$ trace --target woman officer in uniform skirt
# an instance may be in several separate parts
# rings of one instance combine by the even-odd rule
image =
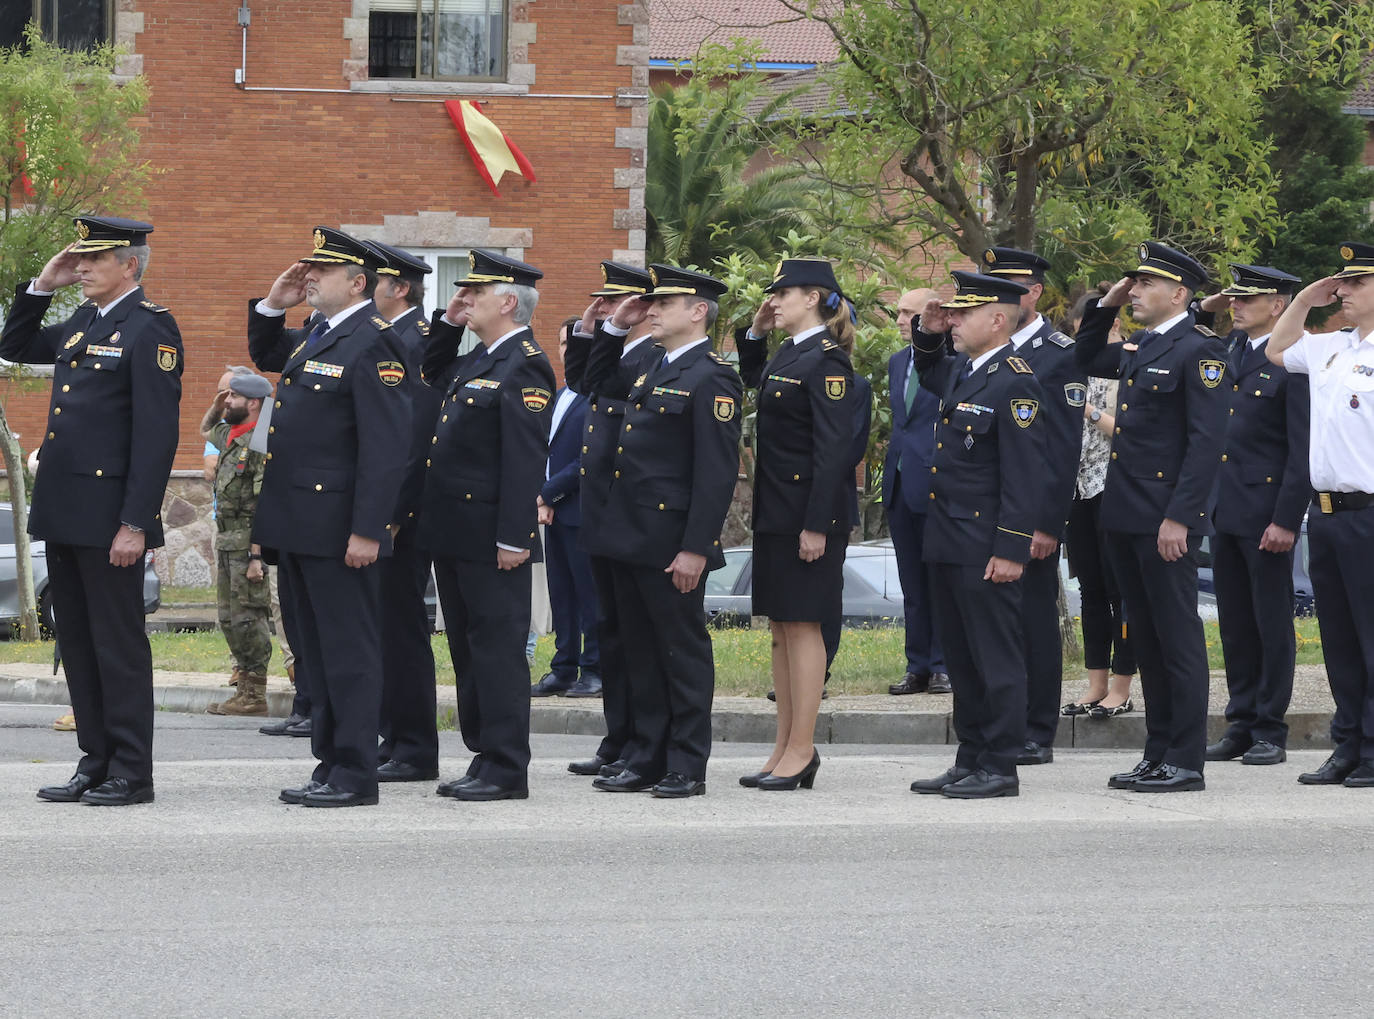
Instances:
[[[848,488],[854,484],[847,458],[852,429],[852,367],[846,350],[853,342],[851,307],[840,292],[830,262],[817,259],[791,259],[782,261],[750,329],[739,340],[741,374],[747,387],[758,388],[753,518],[753,612],[771,619],[772,667],[777,709],[777,735],[774,750],[759,773],[741,778],[741,785],[767,790],[811,788],[821,760],[812,741],[824,685],[826,657],[820,622],[841,616],[842,572],[849,531]],[[768,334],[775,327],[789,335],[765,366]]]

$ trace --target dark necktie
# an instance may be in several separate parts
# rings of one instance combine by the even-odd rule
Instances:
[[[313,328],[307,338],[305,349],[306,354],[310,353],[319,345],[324,335],[329,331],[329,325],[327,319],[321,319]]]
[[[1234,341],[1228,354],[1228,367],[1234,379],[1239,376],[1242,363],[1248,347],[1248,341],[1243,338]]]
[[[963,381],[971,377],[974,371],[974,366],[971,359],[965,366],[961,375],[960,380]]]
[[[919,387],[919,373],[914,364],[915,354],[914,348],[911,352],[911,362],[909,378],[907,380],[904,395],[905,409],[909,417],[915,399],[916,391]]]
[[[1159,336],[1159,333],[1152,330],[1146,330],[1141,335],[1137,342],[1137,350],[1142,352],[1149,343]]]

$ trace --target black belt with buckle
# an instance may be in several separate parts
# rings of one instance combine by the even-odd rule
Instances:
[[[1329,514],[1342,511],[1359,510],[1367,508],[1374,505],[1374,494],[1359,492],[1314,492],[1314,499],[1323,514]]]

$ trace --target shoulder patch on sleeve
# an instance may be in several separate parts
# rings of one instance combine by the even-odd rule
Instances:
[[[522,401],[528,410],[537,413],[543,410],[548,404],[552,395],[548,390],[536,387],[527,387],[521,389]]]
[[[1048,339],[1056,345],[1062,348],[1070,347],[1075,343],[1074,339],[1055,329],[1049,334]]]
[[[1206,326],[1194,324],[1195,331],[1209,338],[1217,338],[1217,334],[1212,330]]]
[[[147,300],[140,301],[140,306],[154,313],[163,313],[169,310],[167,307],[158,305],[154,302]]]
[[[377,369],[380,380],[388,387],[395,387],[403,381],[405,376],[405,369],[402,363],[391,360],[377,362]]]
[[[1024,359],[1015,356],[1011,356],[1006,359],[1006,362],[1013,371],[1022,374],[1033,374],[1033,371],[1029,365]]]
[[[168,345],[159,345],[157,349],[156,360],[158,367],[165,372],[170,372],[176,369],[179,357],[178,349],[174,346]]]
[[[541,348],[536,344],[528,340],[524,340],[520,342],[526,357],[532,357],[542,353]]]
[[[371,323],[380,330],[383,330],[391,328],[391,323],[379,315],[371,315]]]

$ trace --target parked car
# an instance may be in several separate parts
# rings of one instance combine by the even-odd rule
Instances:
[[[849,545],[844,566],[842,602],[844,626],[894,626],[904,622],[903,597],[897,574],[896,558],[889,540]],[[708,621],[717,626],[750,627],[752,606],[752,547],[735,547],[724,550],[726,565],[706,576],[705,605]]]
[[[7,503],[0,503],[0,637],[8,636],[20,618],[12,506]],[[35,594],[40,622],[49,634],[57,630],[49,587],[45,542],[34,539],[31,543],[31,557]],[[151,550],[145,553],[143,590],[145,615],[156,611],[160,604],[160,582],[154,569],[155,552]]]
[[[1312,616],[1315,612],[1315,603],[1312,583],[1309,571],[1309,544],[1307,518],[1303,519],[1295,548],[1293,571],[1294,597],[1294,616]],[[1199,611],[1205,619],[1216,619],[1216,604],[1212,554],[1209,538],[1203,537],[1199,556]]]

